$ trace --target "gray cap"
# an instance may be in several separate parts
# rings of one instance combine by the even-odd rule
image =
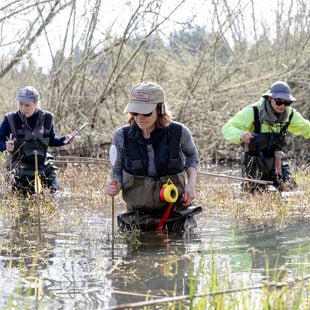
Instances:
[[[18,94],[16,98],[16,101],[22,102],[28,104],[32,103],[33,101],[37,102],[39,99],[39,94],[37,90],[34,87],[30,86],[26,86],[18,91]]]
[[[134,86],[131,91],[129,103],[127,105],[123,113],[134,113],[147,114],[152,112],[156,108],[157,104],[164,102],[165,96],[163,88],[159,85],[155,83],[145,81]]]
[[[284,99],[290,101],[294,101],[297,99],[293,97],[291,93],[291,90],[288,84],[282,81],[278,81],[274,83],[271,86],[270,90],[266,93],[265,92],[264,96],[269,96],[276,99],[279,98]]]

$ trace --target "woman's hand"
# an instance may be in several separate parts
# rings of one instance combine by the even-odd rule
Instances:
[[[240,140],[243,142],[247,144],[249,144],[254,137],[250,132],[245,132],[241,135]]]
[[[195,188],[195,184],[189,182],[185,185],[184,192],[182,199],[182,205],[186,207],[188,207],[194,199],[196,196]]]
[[[196,196],[195,187],[196,179],[196,175],[197,173],[195,168],[191,167],[188,167],[186,171],[188,180],[186,184],[185,184],[183,197],[182,198],[183,203],[182,204],[183,206],[188,207],[194,199]]]
[[[116,179],[108,179],[106,183],[106,191],[108,195],[113,196],[117,195],[120,192],[121,188],[121,183]]]
[[[74,131],[70,134],[66,134],[65,137],[64,144],[68,144],[72,143],[75,139],[77,132],[78,131]]]
[[[6,148],[7,152],[12,153],[14,149],[14,144],[15,138],[13,139],[8,140],[4,143],[6,144]]]

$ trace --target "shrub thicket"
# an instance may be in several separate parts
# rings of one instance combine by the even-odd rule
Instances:
[[[102,156],[102,150],[108,147],[114,130],[125,123],[123,112],[131,87],[141,80],[152,80],[161,84],[165,90],[168,103],[176,119],[189,127],[199,148],[201,160],[218,162],[239,158],[241,148],[223,141],[220,127],[240,108],[257,100],[275,80],[283,80],[289,83],[295,96],[299,100],[293,105],[308,119],[310,114],[310,106],[307,102],[309,91],[310,46],[309,41],[309,4],[301,0],[290,6],[279,5],[271,20],[265,21],[256,19],[254,11],[250,21],[241,0],[239,6],[232,8],[224,1],[215,1],[206,13],[205,27],[196,25],[194,15],[191,20],[175,21],[169,35],[165,34],[164,30],[167,24],[173,21],[174,9],[164,15],[161,11],[165,1],[155,0],[132,5],[130,12],[117,27],[117,32],[113,32],[113,23],[103,31],[102,25],[104,6],[97,1],[89,1],[87,8],[78,7],[71,1],[50,0],[43,3],[32,1],[19,1],[17,7],[14,0],[2,5],[0,23],[3,29],[15,29],[10,36],[1,36],[0,43],[2,53],[0,72],[0,116],[14,108],[14,98],[19,87],[32,84],[40,91],[42,108],[52,111],[56,117],[55,127],[59,135],[67,133],[87,121],[91,124],[75,144],[75,150],[69,148],[63,151],[85,155]],[[295,138],[288,136],[291,157],[305,161],[310,148],[309,142],[301,137]],[[35,55],[39,44],[48,46],[51,62],[48,71],[38,64]],[[62,40],[62,48],[54,46],[50,33],[61,17],[63,27],[58,35]]]

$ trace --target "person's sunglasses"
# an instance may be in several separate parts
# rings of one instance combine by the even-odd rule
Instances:
[[[151,116],[153,112],[147,113],[149,114],[144,114],[132,112],[130,113],[134,116],[138,116],[139,114],[145,117],[150,117]]]
[[[279,106],[283,105],[288,106],[290,106],[292,103],[292,101],[280,101],[276,99],[273,98],[276,105]]]

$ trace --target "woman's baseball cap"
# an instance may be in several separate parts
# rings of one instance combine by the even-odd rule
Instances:
[[[164,89],[159,85],[153,82],[144,81],[144,82],[138,84],[133,87],[131,91],[130,96],[129,102],[125,108],[123,113],[134,113],[147,114],[152,112],[156,107],[159,103],[163,103],[165,99]]]
[[[37,90],[34,87],[30,86],[26,86],[18,91],[18,94],[16,98],[16,101],[22,102],[28,104],[32,103],[33,101],[36,102],[39,100],[39,94]]]

